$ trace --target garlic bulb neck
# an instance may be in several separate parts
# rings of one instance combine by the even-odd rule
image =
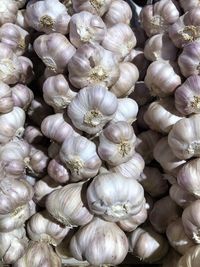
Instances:
[[[55,22],[49,15],[45,15],[41,17],[40,20],[40,25],[45,28],[48,28],[53,30]]]
[[[183,30],[179,31],[179,33],[184,40],[187,41],[191,42],[196,40],[199,36],[200,38],[200,34],[199,27],[197,27],[193,25],[188,25],[190,26],[185,26]]]
[[[97,11],[101,8],[102,8],[104,4],[104,0],[91,0],[89,1],[90,3],[95,9]]]
[[[93,68],[92,69],[89,76],[91,77],[89,78],[95,82],[101,82],[105,80],[108,76],[108,75],[104,69],[100,66],[97,66]]]
[[[151,20],[151,23],[154,29],[155,28],[158,30],[162,29],[164,25],[164,21],[162,17],[160,15],[156,15],[154,16],[153,16]]]
[[[106,211],[107,215],[112,216],[118,218],[120,218],[126,216],[128,213],[129,215],[130,207],[129,203],[120,203],[118,204],[112,205],[107,211],[107,213]]]
[[[130,143],[126,141],[122,141],[119,145],[118,148],[119,146],[119,152],[122,156],[123,157],[124,157],[129,154],[129,153],[131,149]]]
[[[55,61],[50,57],[46,56],[45,55],[42,59],[44,63],[47,67],[48,69],[56,73],[56,69],[57,67]]]
[[[84,123],[85,123],[90,126],[94,127],[98,126],[101,122],[102,121],[102,117],[103,117],[101,112],[96,109],[94,110],[90,110],[85,114],[84,119]]]
[[[48,234],[45,234],[43,233],[39,241],[39,242],[43,242],[50,245],[55,246],[57,246],[57,243],[53,240],[55,239],[51,238]]]
[[[190,143],[187,149],[187,151],[189,154],[194,153],[195,153],[196,156],[200,155],[200,141],[198,140],[196,141],[194,141]]]
[[[194,96],[194,98],[192,102],[191,100],[191,105],[194,109],[199,111],[200,113],[200,96]]]
[[[13,218],[15,216],[16,216],[24,209],[25,205],[21,206],[20,206],[15,209],[12,213]],[[22,214],[22,216],[23,216],[23,215]]]
[[[72,172],[78,174],[76,175],[80,175],[80,172],[81,170],[84,166],[84,164],[82,160],[78,157],[79,158],[76,158],[68,162],[69,166],[70,164],[70,170],[71,168]]]

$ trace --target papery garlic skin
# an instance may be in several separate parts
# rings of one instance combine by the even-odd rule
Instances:
[[[19,26],[29,32],[30,30],[30,28],[25,18],[25,14],[26,10],[24,9],[20,9],[17,11],[17,15],[15,24]]]
[[[79,12],[83,11],[87,11],[91,13],[96,15],[103,16],[103,14],[107,11],[108,11],[110,5],[112,1],[112,0],[77,0],[73,0],[73,8],[76,13]]]
[[[1,81],[0,82],[0,113],[7,113],[13,110],[14,104],[12,97],[12,92],[10,86],[5,83]]]
[[[195,244],[192,240],[188,238],[184,231],[184,230],[181,218],[180,218],[175,221],[169,224],[166,230],[166,234],[169,242],[172,247],[178,252],[183,255],[187,252],[189,248],[195,245]]]
[[[42,142],[43,140],[44,142],[44,137],[42,133],[38,127],[29,125],[25,129],[23,138],[30,144],[37,144]]]
[[[145,45],[144,50],[144,54],[147,59],[151,61],[162,60],[168,60],[175,61],[177,57],[178,51],[178,49],[176,48],[171,40],[167,34],[161,33],[159,34],[157,34],[148,39]]]
[[[66,69],[68,63],[71,58],[75,52],[76,51],[75,47],[71,44],[65,36],[59,33],[49,33],[51,34],[47,34],[41,35],[34,41],[33,46],[36,53],[47,67],[50,70],[55,74],[63,73]]]
[[[165,134],[170,132],[174,124],[183,118],[183,115],[178,112],[175,108],[173,102],[173,98],[168,97],[151,103],[148,108],[144,115],[144,119],[147,124],[151,129]]]
[[[181,77],[176,73],[176,69],[171,65],[167,62],[158,60],[158,61],[151,63],[147,70],[147,73],[144,80],[146,85],[149,89],[151,94],[154,96],[164,97],[173,94],[173,93],[178,86],[181,85]]]
[[[118,79],[114,85],[110,88],[110,91],[116,95],[118,97],[123,97],[128,96],[133,90],[134,92],[135,84],[139,78],[139,72],[136,66],[133,64],[129,62],[123,62],[119,64],[120,74]]]
[[[17,5],[16,1],[10,0],[1,0],[0,17],[0,25],[2,25],[9,22],[14,23],[15,23],[18,9],[18,5]]]
[[[19,56],[18,58],[21,65],[21,68],[19,80],[18,82],[27,85],[25,84],[29,84],[33,79],[35,74],[34,73],[33,69],[33,65],[32,61],[28,58],[24,56]]]
[[[103,173],[95,177],[89,186],[87,190],[87,199],[90,210],[94,213],[109,221],[119,221],[123,219],[128,219],[132,215],[136,215],[142,208],[145,201],[144,196],[144,192],[142,186],[134,179],[129,179],[117,173],[110,173]],[[121,190],[123,187],[123,191]]]
[[[69,179],[69,177],[70,179],[68,170],[64,167],[64,165],[61,161],[59,157],[57,155],[57,157],[51,160],[48,165],[47,170],[49,176],[57,182],[62,184],[68,182]]]
[[[151,5],[146,5],[142,10],[140,14],[140,17],[141,23],[146,33],[149,37],[156,34],[166,32],[168,29],[169,25],[173,24],[179,17],[179,11],[173,1],[169,0],[163,0]]]
[[[140,154],[136,153],[134,153],[132,157],[127,162],[120,164],[116,166],[109,166],[109,171],[117,173],[124,176],[124,177],[138,180],[140,176],[143,171],[145,164],[144,160],[143,159]]]
[[[62,145],[60,151],[59,156],[61,160],[68,169],[70,170],[71,174],[70,181],[74,182],[82,180],[85,180],[94,177],[98,172],[101,165],[101,161],[99,157],[96,152],[96,146],[93,142],[82,136],[77,135],[79,136],[72,136],[68,139],[65,140]]]
[[[43,212],[38,212],[31,217],[27,224],[27,230],[29,238],[34,241],[43,242],[56,246],[61,242],[69,231],[70,229],[61,225],[50,216],[47,212],[48,211],[41,211]]]
[[[118,105],[116,96],[112,93],[107,90],[107,88],[100,85],[94,86],[89,86],[80,90],[76,96],[71,102],[68,107],[67,113],[75,127],[89,134],[95,134],[102,130],[105,124],[111,120],[114,116]]]
[[[25,251],[28,245],[28,239],[27,239],[25,230],[22,226],[21,228],[15,229],[13,231],[6,233],[0,233],[0,257],[2,261],[6,264],[10,264],[14,263],[25,254]]]
[[[197,0],[190,0],[189,2],[186,0],[179,0],[179,2],[181,6],[184,10],[185,12],[190,10],[191,9],[195,8],[199,6],[199,1]]]
[[[62,33],[64,36],[68,31],[68,26],[70,19],[70,17],[65,6],[57,0],[51,0],[37,1],[33,0],[28,2],[26,9],[25,16],[28,23],[31,27],[40,32],[50,33],[55,32]]]
[[[4,23],[0,28],[0,41],[5,44],[13,50],[16,54],[17,55],[22,55],[27,49],[29,41],[29,34],[27,31],[20,27],[14,24],[10,23]]]
[[[58,221],[62,224],[69,227],[74,227],[84,225],[88,223],[92,220],[93,216],[93,214],[88,210],[86,200],[84,196],[86,188],[82,182],[78,182],[80,183],[72,183],[65,186],[53,192],[47,197],[46,204],[46,208],[49,213]]]
[[[180,207],[173,201],[171,199],[169,196],[166,196],[156,201],[152,210],[149,217],[150,221],[154,228],[158,233],[165,233],[166,229],[169,224],[177,219],[181,215],[182,211]]]
[[[116,24],[110,28],[108,28],[106,35],[103,41],[102,42],[102,46],[106,49],[116,54],[118,60],[121,61],[125,58],[136,45],[136,38],[134,33],[131,28],[131,27],[124,23],[119,23],[117,24]]]
[[[119,69],[115,55],[112,52],[105,49],[98,44],[85,44],[78,48],[76,52],[72,57],[69,62],[68,67],[69,75],[69,79],[72,85],[77,88],[82,88],[91,85],[97,84],[101,84],[108,87],[112,86],[117,80],[119,76]]]
[[[18,84],[13,87],[12,88],[12,96],[14,103],[14,105],[20,107],[26,111],[30,105],[34,97],[34,95],[31,89],[30,89],[26,86],[22,84]]]
[[[91,13],[86,11],[82,11],[73,15],[70,21],[70,30],[69,37],[70,41],[75,47],[79,47],[84,44],[87,43],[100,43],[104,39],[106,32],[106,27],[103,21],[99,16],[91,14]]]
[[[126,236],[124,232],[115,224],[111,222],[107,222],[97,217],[95,217],[90,223],[80,228],[76,234],[72,238],[70,242],[70,251],[73,257],[81,261],[85,259],[94,266],[99,266],[104,264],[113,265],[117,265],[121,263],[124,259],[128,251],[128,241]]]
[[[188,118],[184,118],[176,123],[172,128],[168,136],[168,142],[175,156],[181,159],[188,159],[195,156],[195,157],[199,157],[200,155],[200,140],[199,121],[200,115],[196,114]]]
[[[99,137],[99,140],[98,153],[102,160],[106,161],[109,165],[116,166],[130,160],[134,153],[135,153],[136,137],[132,127],[126,122],[121,121],[123,122],[111,123],[102,131],[102,132]]]
[[[129,4],[122,0],[113,0],[108,10],[104,16],[103,19],[107,27],[111,27],[119,23],[124,23],[129,25],[132,17],[132,11],[129,5]]]
[[[45,265],[49,267],[61,267],[62,263],[60,257],[56,254],[51,246],[52,245],[47,244],[44,242],[38,242],[30,241],[27,249],[25,254],[24,254],[22,258],[21,258],[13,264],[13,267],[26,267],[30,266],[35,267],[45,266]]]

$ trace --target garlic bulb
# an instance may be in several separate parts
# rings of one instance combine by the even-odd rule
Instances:
[[[144,115],[144,119],[148,126],[153,130],[157,131],[161,133],[169,133],[175,123],[182,119],[184,117],[175,109],[172,97],[168,97],[151,103],[148,108]]]
[[[38,242],[30,241],[27,249],[25,254],[24,254],[22,258],[21,258],[13,264],[13,267],[30,267],[28,266],[35,267],[45,266],[52,267],[61,267],[62,265],[61,260],[50,245],[45,243],[46,242]]]
[[[167,34],[161,33],[159,34],[157,34],[148,39],[145,45],[144,50],[144,54],[147,59],[151,61],[162,60],[170,60],[175,61],[177,57],[178,51],[178,49],[176,48],[171,40]]]
[[[61,242],[69,231],[70,229],[61,225],[57,222],[48,214],[46,210],[45,210],[41,212],[38,212],[31,217],[27,224],[27,230],[29,238],[34,241],[43,242],[56,246]]]
[[[139,81],[135,83],[134,91],[129,95],[129,97],[135,100],[139,106],[142,106],[152,101],[153,97],[152,97],[148,88],[145,84],[144,81]]]
[[[17,137],[21,138],[23,134],[24,130],[25,117],[25,113],[24,110],[18,107],[14,107],[12,111],[8,113],[0,115],[0,126],[1,124],[0,133],[0,143],[3,144],[7,143],[15,137]]]
[[[150,163],[154,158],[153,155],[153,151],[155,146],[161,137],[161,134],[152,130],[148,130],[141,133],[137,136],[137,141],[135,150],[142,156],[146,164]]]
[[[139,72],[136,66],[133,64],[129,62],[121,62],[119,65],[120,73],[119,77],[115,84],[110,88],[110,91],[116,95],[118,97],[123,97],[128,96],[133,90],[134,92],[135,84],[139,78]]]
[[[137,227],[146,221],[147,217],[147,206],[146,202],[143,206],[143,207],[140,212],[135,215],[134,215],[127,219],[123,220],[122,220],[117,223],[118,225],[123,231],[130,232],[134,231]]]
[[[21,65],[20,77],[18,83],[27,84],[28,84],[33,81],[34,76],[33,65],[32,61],[28,58],[23,56],[19,56],[18,59]]]
[[[191,1],[183,0],[179,0],[180,5],[184,10],[185,12],[190,10],[191,9],[195,8],[199,6],[199,1],[197,0],[189,0]]]
[[[146,261],[144,262],[152,263],[157,261],[163,258],[166,254],[168,250],[168,244],[166,239],[161,235],[154,231],[152,227],[148,226],[142,228],[139,227],[131,233],[130,233],[128,237],[129,241],[129,248],[130,252],[141,260]]]
[[[192,240],[189,239],[185,233],[184,230],[181,218],[180,218],[169,224],[166,230],[166,234],[169,242],[172,247],[178,252],[183,255],[187,252],[189,248],[195,245]]]
[[[45,174],[48,164],[49,160],[50,160],[48,156],[47,157],[47,152],[43,147],[35,146],[31,145],[31,149],[28,161],[27,168],[28,166],[28,171],[38,177],[39,177]]]
[[[30,89],[26,86],[22,84],[18,84],[13,87],[12,88],[12,96],[14,103],[14,105],[20,107],[26,111],[30,105],[34,97],[32,90]]]
[[[34,186],[34,201],[42,207],[46,206],[45,205],[46,199],[49,194],[54,191],[61,188],[62,187],[59,183],[55,181],[51,178],[48,176],[46,176],[39,180],[38,180]]]
[[[87,11],[91,13],[96,15],[103,16],[104,13],[107,12],[112,1],[112,0],[77,0],[73,0],[73,8],[76,13],[83,11]]]
[[[27,49],[29,42],[29,34],[27,31],[20,27],[14,24],[10,23],[4,23],[0,28],[0,41],[12,49],[16,54],[17,55],[22,55]]]
[[[64,141],[61,147],[60,151],[59,156],[61,160],[64,164],[70,171],[71,173],[70,181],[74,182],[94,177],[98,172],[101,165],[101,161],[99,157],[96,152],[96,145],[91,141],[84,137],[79,135],[75,136],[74,135],[69,138]]]
[[[200,200],[195,200],[197,201],[192,202],[189,206],[184,209],[182,216],[182,221],[183,225],[186,235],[196,243],[199,244],[200,242],[200,230],[199,232],[200,224],[200,218],[199,214]]]
[[[138,111],[138,106],[136,101],[130,98],[121,98],[117,99],[118,104],[116,112],[114,116],[111,121],[116,123],[117,122],[121,121],[125,121],[129,123],[130,124],[132,124],[136,119]]]
[[[116,54],[118,60],[121,61],[126,57],[135,46],[136,44],[136,38],[134,33],[131,28],[131,27],[124,23],[119,23],[107,29],[107,31],[104,39],[102,42],[102,46],[106,49]]]
[[[45,34],[41,35],[36,39],[35,40],[33,46],[36,53],[41,59],[48,69],[52,71],[55,74],[63,73],[66,69],[68,63],[71,57],[72,57],[76,50],[74,47],[68,40],[65,36],[59,33],[51,33],[49,34]]]
[[[28,23],[25,18],[25,14],[26,10],[25,9],[21,9],[17,11],[17,15],[15,24],[29,32],[30,30]]]
[[[137,180],[138,180],[140,176],[143,171],[145,164],[144,160],[143,159],[140,154],[136,153],[134,153],[132,157],[127,162],[120,164],[116,166],[109,166],[109,170],[112,172],[119,173],[117,174],[122,175],[127,178],[133,178]]]
[[[193,267],[198,267],[199,265],[199,260],[200,246],[198,245],[191,247],[180,259],[178,262],[177,267],[186,267],[184,266]]]
[[[57,0],[50,0],[38,1],[33,0],[29,1],[26,7],[25,17],[29,25],[30,26],[36,30],[40,32],[44,32],[48,34],[53,32],[57,32],[62,34],[65,35],[68,31],[68,26],[70,19],[70,17],[65,6]]]
[[[85,185],[81,182],[77,183],[72,183],[65,186],[53,192],[47,197],[46,204],[46,208],[49,213],[58,221],[62,224],[69,227],[74,227],[84,225],[88,223],[92,220],[93,216],[91,212],[88,210],[86,201],[85,196],[85,189],[86,191]]]
[[[107,222],[97,217],[95,217],[90,223],[82,227],[78,230],[72,238],[70,242],[70,250],[74,258],[81,261],[85,259],[93,266],[100,266],[104,264],[107,265],[117,265],[121,263],[124,259],[128,251],[128,242],[127,238],[125,234],[116,224],[111,222]]]
[[[58,74],[60,75],[53,76],[46,79],[43,85],[43,97],[46,103],[52,107],[53,107],[55,111],[61,111],[65,109],[76,95],[76,93],[71,90],[67,81],[63,75],[62,74]]]
[[[173,152],[171,147],[169,146],[167,137],[164,137],[159,140],[154,149],[153,155],[154,153],[154,158],[162,167],[168,174],[171,174],[176,176],[182,165],[187,161],[183,160],[182,160],[175,156]],[[165,153],[162,152],[164,151]]]
[[[124,23],[128,25],[129,25],[132,17],[132,11],[130,5],[126,2],[122,0],[113,0],[110,5],[108,10],[104,16],[103,19],[107,27],[111,27],[119,23]]]
[[[162,173],[156,168],[146,166],[144,169],[143,173],[140,176],[139,181],[143,187],[144,189],[150,196],[155,197],[160,197],[168,192],[169,187],[167,182],[164,178]]]
[[[195,156],[195,157],[199,157],[200,155],[200,140],[199,121],[200,115],[198,114],[192,116],[188,118],[184,118],[181,120],[175,123],[170,132],[168,136],[168,142],[175,156],[181,159],[188,159]]]
[[[80,90],[76,96],[71,102],[68,107],[67,113],[75,127],[89,134],[95,134],[102,130],[105,124],[113,118],[118,106],[117,99],[115,95],[107,90],[107,88],[100,85],[93,86],[89,86]]]
[[[200,66],[200,45],[199,41],[195,41],[195,42],[190,43],[186,46],[183,49],[181,54],[179,55],[178,60],[178,64],[180,68],[182,75],[187,78],[188,77],[192,75],[199,75],[200,73],[199,64]]]
[[[103,21],[99,16],[91,14],[90,12],[86,11],[82,11],[79,13],[77,13],[73,15],[70,21],[70,30],[69,37],[70,41],[75,47],[79,47],[84,44],[87,43],[100,43],[104,39],[106,32],[106,27]]]
[[[185,190],[186,189],[182,187],[176,183],[175,183],[170,187],[169,194],[171,199],[179,206],[183,208],[187,207],[189,205],[194,201],[196,200],[195,196],[192,195],[192,194]]]
[[[112,86],[117,80],[119,76],[119,69],[115,55],[98,44],[85,44],[78,48],[75,54],[74,54],[69,62],[68,67],[69,75],[69,79],[72,85],[77,88],[82,88],[91,85],[97,84],[101,84],[108,87]]]
[[[177,219],[181,215],[182,211],[180,207],[173,201],[171,199],[169,196],[166,196],[156,201],[152,210],[149,217],[151,223],[156,231],[160,233],[165,233],[166,229],[169,224]]]
[[[149,89],[151,94],[154,96],[164,97],[173,94],[173,93],[178,86],[181,85],[181,78],[176,72],[176,70],[170,63],[163,61],[158,60],[150,64],[150,65],[147,70],[147,73],[144,80],[146,85]]]
[[[61,161],[59,157],[57,155],[57,157],[51,160],[48,165],[47,171],[49,176],[54,180],[59,183],[66,183],[69,179],[69,175],[68,171],[64,166],[64,165]]]
[[[1,81],[0,82],[0,89],[1,87],[0,94],[0,113],[7,113],[12,111],[13,109],[14,103],[12,97],[12,92],[10,86],[5,83]]]
[[[17,14],[18,8],[17,2],[12,0],[1,0],[0,5],[1,3],[0,16],[0,25],[2,25],[9,22],[14,23],[15,23]]]
[[[71,136],[74,132],[71,126],[67,123],[65,119],[65,115],[61,114],[62,113],[58,113],[56,114],[47,116],[42,122],[41,126],[41,130],[44,135],[54,141],[59,142],[57,143],[62,143]]]
[[[169,25],[174,24],[172,23],[176,22],[179,17],[179,11],[176,6],[174,1],[170,0],[162,0],[152,5],[147,5],[141,10],[140,17],[141,23],[146,33],[149,37],[156,34],[160,33],[167,32]]]
[[[139,213],[143,206],[145,201],[144,196],[144,192],[142,186],[134,179],[129,179],[117,173],[110,173],[103,173],[95,177],[89,186],[87,190],[87,199],[90,210],[94,213],[109,221],[119,221],[130,217]]]
[[[193,75],[189,77],[188,77],[184,83],[179,87],[176,90],[174,96],[175,94],[175,105],[177,110],[181,113],[185,115],[189,115],[193,113],[200,113],[200,77],[197,75]]]
[[[30,144],[37,144],[42,142],[43,140],[44,142],[44,137],[42,133],[39,128],[35,126],[30,125],[25,128],[25,129],[23,138]]]
[[[111,123],[103,130],[99,137],[99,140],[98,153],[102,160],[106,161],[109,165],[114,166],[124,163],[131,159],[131,158],[135,152],[136,138],[135,134],[131,125],[124,121],[120,121],[122,122]]]
[[[0,255],[1,261],[2,261],[6,264],[10,264],[14,263],[20,258],[23,256],[28,245],[28,239],[27,239],[25,230],[22,226],[21,228],[15,229],[13,231],[6,233],[0,233],[0,244],[1,248],[0,251]]]

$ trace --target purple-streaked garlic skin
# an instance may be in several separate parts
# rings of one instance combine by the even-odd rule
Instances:
[[[14,106],[20,107],[26,111],[30,105],[34,98],[34,95],[31,89],[26,86],[22,84],[18,84],[11,88],[12,90],[12,97],[14,102]]]
[[[1,87],[0,94],[0,113],[7,113],[13,110],[14,104],[14,102],[12,96],[12,91],[10,87],[10,86],[5,83],[1,81],[0,82],[0,89]]]
[[[57,157],[51,160],[48,165],[47,170],[48,174],[51,178],[57,182],[62,184],[68,182],[70,178],[69,176],[69,172],[62,162],[61,161],[59,157],[57,155]]]

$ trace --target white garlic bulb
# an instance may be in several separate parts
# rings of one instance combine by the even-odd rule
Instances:
[[[100,133],[99,140],[98,153],[102,160],[106,161],[109,165],[114,166],[124,163],[131,159],[131,158],[135,152],[136,138],[134,131],[131,125],[126,122],[122,121],[121,122],[111,123]]]
[[[18,7],[17,2],[12,0],[1,0],[0,2],[1,6],[0,13],[0,25],[2,25],[9,22],[14,23],[15,23],[17,15]]]
[[[70,19],[70,17],[65,6],[57,0],[50,0],[38,1],[32,0],[27,3],[25,15],[26,20],[31,27],[40,32],[50,33],[55,32],[62,33],[64,36],[68,31],[68,26]]]
[[[70,21],[70,29],[69,38],[71,43],[76,47],[78,47],[86,43],[99,43],[104,39],[106,32],[106,27],[102,19],[98,16],[91,13],[87,11],[82,11],[73,15]]]
[[[7,113],[13,110],[14,103],[12,97],[12,92],[10,86],[5,83],[1,81],[0,82],[0,89],[1,87],[0,94],[0,113]]]
[[[74,227],[78,226],[85,225],[91,221],[93,217],[92,213],[88,210],[87,205],[87,203],[85,197],[85,189],[86,191],[85,185],[81,182],[77,183],[72,183],[65,186],[60,189],[56,190],[49,195],[46,200],[46,208],[49,213],[59,222],[64,225],[70,227]]]
[[[14,103],[14,105],[20,107],[26,111],[30,105],[34,97],[34,95],[31,89],[26,86],[22,84],[18,84],[13,87],[12,88],[12,96]]]
[[[88,133],[89,134],[95,134],[102,130],[105,124],[113,118],[118,106],[117,99],[115,95],[107,90],[107,88],[100,85],[94,86],[89,86],[80,90],[76,96],[71,102],[68,107],[67,113],[75,127]]]
[[[112,1],[112,0],[77,0],[73,0],[73,8],[76,13],[83,11],[87,11],[91,13],[96,15],[103,16],[104,13],[108,10],[110,5]]]
[[[96,152],[96,145],[91,141],[84,137],[79,135],[75,136],[74,135],[69,138],[70,139],[65,139],[65,140],[62,145],[60,151],[59,156],[61,160],[67,167],[70,171],[71,172],[70,181],[74,182],[94,177],[98,172],[101,165],[101,161],[99,157]]]
[[[136,38],[134,33],[131,28],[131,27],[124,23],[118,23],[108,29],[104,39],[102,42],[102,46],[106,49],[116,54],[118,60],[121,61],[126,57],[135,46],[136,44]]]
[[[74,258],[81,261],[85,259],[93,266],[100,266],[104,264],[113,265],[117,265],[121,263],[124,259],[128,251],[128,242],[127,238],[125,234],[116,224],[111,222],[107,222],[97,217],[95,217],[90,223],[82,227],[78,230],[72,238],[70,242],[70,251]]]
[[[90,210],[94,213],[109,221],[118,221],[129,218],[133,215],[137,214],[142,208],[145,201],[144,196],[144,192],[142,186],[134,179],[130,179],[123,176],[121,174],[108,172],[100,174],[93,179],[87,190],[87,199]]]
[[[67,169],[65,168],[64,164],[63,164],[58,156],[55,157],[57,158],[52,159],[49,163],[47,169],[48,175],[57,182],[63,184],[61,183],[66,183],[69,179],[69,173]]]
[[[117,80],[119,76],[119,67],[115,55],[98,44],[86,44],[81,46],[80,46],[70,60],[68,66],[69,75],[69,79],[72,85],[77,88],[82,88],[91,85],[97,84],[101,84],[108,87],[112,86]]]

